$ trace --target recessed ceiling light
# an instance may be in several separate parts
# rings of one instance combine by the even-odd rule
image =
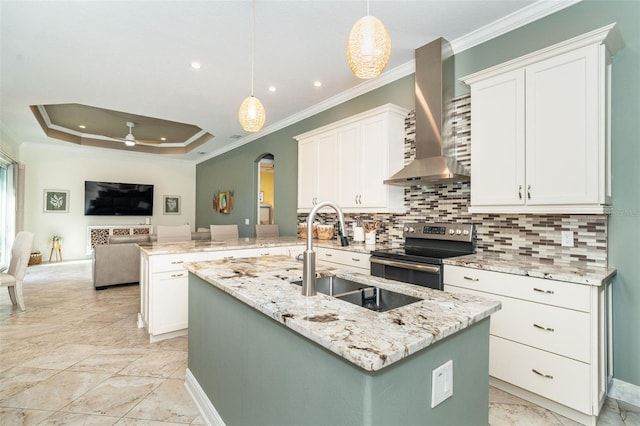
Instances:
[[[240,135],[234,134],[236,135],[232,135],[228,137],[231,139],[239,139],[243,137]]]
[[[316,87],[320,87],[322,86],[322,82],[318,81],[314,81],[313,85]]]
[[[274,86],[269,86],[268,91],[269,89],[269,92],[275,93],[277,90],[278,89]]]
[[[86,129],[86,126],[84,125],[79,125],[79,128],[84,129]]]
[[[199,69],[201,68],[201,64],[199,62],[195,62],[195,61],[191,63],[191,67],[194,69]]]
[[[162,137],[160,138],[162,141],[166,141],[166,137]]]
[[[198,151],[198,154],[202,155],[206,153],[205,151]]]

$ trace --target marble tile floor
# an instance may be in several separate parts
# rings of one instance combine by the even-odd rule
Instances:
[[[24,313],[12,306],[6,290],[0,290],[0,424],[4,426],[19,425],[162,425],[204,424],[184,387],[184,378],[187,365],[187,337],[179,337],[150,345],[146,332],[135,327],[139,303],[139,289],[137,285],[116,287],[96,292],[91,285],[91,261],[79,261],[30,266],[25,281],[24,292],[27,309]],[[550,425],[567,426],[577,423],[497,389],[490,388],[489,424],[493,426],[508,425]],[[597,425],[640,426],[640,414],[637,408],[610,399]]]

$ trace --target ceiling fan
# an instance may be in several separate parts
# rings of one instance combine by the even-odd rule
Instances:
[[[131,130],[135,127],[135,123],[131,122],[126,122],[127,127],[129,128],[129,132],[124,138],[116,137],[111,137],[113,139],[124,142],[125,146],[132,147],[136,145],[156,145],[160,142],[155,141],[151,141],[143,140],[136,139]]]
[[[136,140],[133,134],[132,135],[132,130],[135,125],[133,122],[127,122],[126,124],[129,128],[129,132],[122,141],[123,140],[126,146],[135,146],[136,144]]]

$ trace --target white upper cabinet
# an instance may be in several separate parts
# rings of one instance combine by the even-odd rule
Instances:
[[[404,120],[408,111],[395,105],[388,104],[356,115],[295,137],[298,142],[298,211],[307,212],[318,202],[326,200],[334,201],[346,212],[402,212],[404,208],[404,188],[384,184],[383,181],[404,165]]]
[[[494,206],[523,205],[525,161],[524,94],[524,70],[515,70],[471,85],[472,113],[472,141],[471,146],[472,176],[471,206]]]
[[[298,148],[298,209],[310,209],[321,200],[334,200],[336,196],[336,185],[337,181],[335,169],[336,169],[335,161],[337,145],[337,137],[336,132],[328,132],[328,133],[300,141]]]
[[[616,28],[612,25],[464,78],[471,87],[472,117],[471,146],[472,159],[471,202],[470,213],[605,213],[610,200],[610,180],[609,97],[610,58],[622,45]]]

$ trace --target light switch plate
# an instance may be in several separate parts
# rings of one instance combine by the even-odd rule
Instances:
[[[245,225],[249,225],[250,223],[250,221],[247,217],[245,220]]]
[[[432,397],[431,404],[431,408],[433,408],[445,400],[453,395],[453,364],[451,359],[449,361],[432,371],[432,389],[431,393]]]

